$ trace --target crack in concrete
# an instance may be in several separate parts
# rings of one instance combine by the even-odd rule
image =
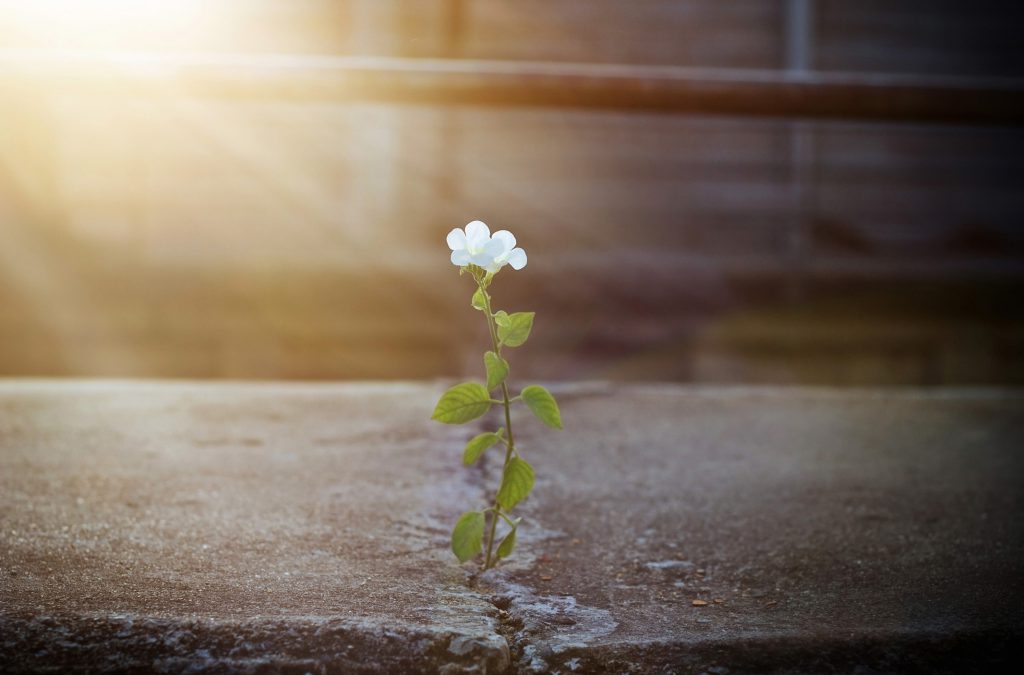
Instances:
[[[575,671],[582,665],[576,652],[587,647],[591,641],[611,633],[618,625],[609,611],[579,604],[574,596],[539,595],[530,587],[513,581],[511,577],[515,572],[527,572],[535,566],[536,556],[530,550],[531,546],[563,534],[544,528],[534,514],[527,510],[529,518],[519,533],[515,557],[502,561],[500,567],[481,573],[475,573],[467,580],[470,591],[487,600],[495,608],[495,633],[474,641],[459,642],[459,651],[466,645],[473,645],[484,668],[480,670],[450,670],[444,672],[504,672],[508,670],[524,673],[552,672],[561,669]],[[493,470],[495,463],[485,459],[473,475],[485,502],[489,503],[488,485],[499,479]],[[499,639],[504,645],[507,665],[504,670],[488,671],[485,664],[500,663],[492,654]],[[580,396],[607,395],[607,387],[599,387],[596,392],[589,388],[567,389],[564,393],[571,397]],[[493,426],[482,421],[475,425],[477,434]]]
[[[618,625],[609,611],[580,604],[572,595],[538,595],[533,589],[510,580],[502,570],[487,573],[488,579],[481,579],[491,590],[490,600],[497,612],[498,632],[508,644],[511,662],[517,672],[532,673],[549,672],[563,668],[573,671],[579,667],[578,651],[588,648],[592,641],[610,634]]]

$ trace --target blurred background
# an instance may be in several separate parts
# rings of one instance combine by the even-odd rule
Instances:
[[[1024,4],[956,1],[719,0],[0,0],[0,375],[210,378],[421,378],[480,374],[487,329],[468,303],[473,286],[449,264],[445,233],[474,219],[514,232],[531,257],[526,270],[501,273],[493,288],[499,307],[538,312],[533,338],[511,361],[521,377],[852,385],[1024,384],[1024,79]],[[596,98],[581,73],[611,74],[614,81]],[[445,74],[476,76],[472,88],[451,88]],[[692,93],[657,99],[666,82]]]

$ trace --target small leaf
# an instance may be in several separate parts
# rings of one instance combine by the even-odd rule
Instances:
[[[528,495],[534,485],[534,470],[526,461],[514,456],[506,467],[497,496],[497,500],[501,507],[508,511]]]
[[[490,391],[504,382],[509,372],[509,367],[508,362],[492,351],[487,351],[484,356],[487,379],[487,389]]]
[[[458,384],[446,391],[439,400],[431,418],[445,424],[461,424],[480,417],[488,411],[491,405],[489,392],[481,384],[473,382]]]
[[[549,426],[558,429],[563,428],[560,412],[556,400],[544,387],[537,385],[531,385],[522,390],[521,397],[536,417]]]
[[[497,556],[500,558],[507,558],[511,553],[515,545],[517,525],[521,519],[516,519],[515,524],[502,540],[497,550]]]
[[[467,443],[464,450],[463,461],[464,465],[469,466],[475,463],[482,453],[502,440],[502,433],[486,432],[476,436]]]
[[[484,513],[477,511],[463,513],[458,520],[452,532],[451,543],[452,550],[460,562],[466,562],[478,554],[482,548],[485,520]]]
[[[518,312],[508,316],[508,324],[504,326],[499,323],[498,328],[498,336],[504,345],[511,347],[516,347],[525,343],[530,334],[532,327],[535,313],[531,312]]]
[[[503,310],[499,310],[494,316],[495,322],[499,327],[508,327],[510,324],[510,317],[507,312]]]
[[[482,311],[485,310],[486,305],[486,301],[482,291],[479,287],[474,293],[472,297],[471,303],[472,307]]]

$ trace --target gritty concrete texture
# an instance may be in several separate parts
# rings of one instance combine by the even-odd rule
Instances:
[[[538,475],[534,494],[523,504],[519,548],[502,568],[480,575],[457,563],[447,548],[449,528],[461,511],[487,503],[500,471],[498,452],[472,470],[460,466],[462,442],[497,420],[459,427],[443,427],[427,419],[443,384],[222,384],[11,380],[0,383],[0,670],[323,672],[895,672],[984,671],[1011,667],[1023,632],[1024,392],[1001,390],[890,390],[758,389],[583,385],[557,387],[567,430],[553,433],[519,412],[516,436]]]

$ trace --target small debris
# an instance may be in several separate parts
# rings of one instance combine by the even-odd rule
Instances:
[[[554,578],[550,575],[542,575],[541,578],[542,581],[550,581]]]
[[[713,601],[716,604],[722,604],[724,601],[724,599],[722,598],[714,598]]]
[[[649,569],[665,570],[680,569],[688,571],[694,568],[694,564],[692,562],[684,560],[664,560],[660,561],[654,561],[645,563],[644,566]]]
[[[574,546],[582,543],[582,540],[581,540],[577,538],[573,538],[570,543]]]
[[[709,604],[707,601],[699,599],[694,599],[691,604],[692,606],[699,607],[707,606]]]

